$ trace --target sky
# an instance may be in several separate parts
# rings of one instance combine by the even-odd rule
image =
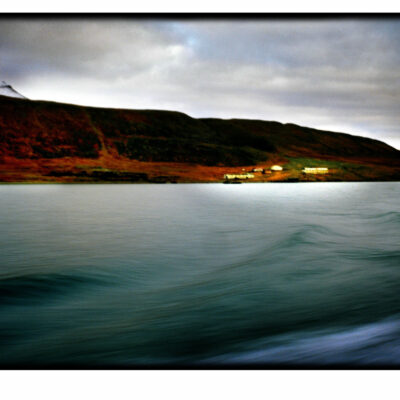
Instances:
[[[400,150],[400,18],[346,18],[278,19],[274,18],[232,19],[175,19],[135,18],[127,16],[116,18],[30,18],[3,16],[0,20],[0,81],[5,80],[26,97],[92,106],[140,109],[164,109],[180,111],[194,117],[245,118],[271,120],[370,137],[381,140]]]

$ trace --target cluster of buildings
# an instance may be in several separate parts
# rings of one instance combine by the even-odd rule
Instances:
[[[243,180],[252,179],[255,177],[254,173],[271,174],[271,173],[283,171],[283,167],[279,165],[274,165],[269,168],[264,168],[256,167],[258,168],[253,168],[251,172],[247,172],[244,170],[238,174],[224,174],[224,179],[228,181],[231,180]],[[325,174],[329,172],[329,169],[325,167],[303,167],[305,168],[301,171],[305,174]]]
[[[226,174],[224,175],[224,179],[229,180],[236,180],[234,179],[240,180],[247,179],[251,179],[255,177],[254,173],[258,173],[267,174],[273,172],[281,171],[284,169],[280,166],[278,165],[274,165],[268,169],[266,168],[253,168],[251,172],[243,172],[239,174]]]

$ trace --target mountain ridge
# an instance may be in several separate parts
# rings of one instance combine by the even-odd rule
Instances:
[[[12,86],[8,84],[4,81],[1,81],[0,84],[0,95],[8,97],[19,98],[23,99],[27,99],[27,98],[15,90]]]
[[[293,124],[255,119],[240,119],[194,118],[176,111],[158,110],[136,110],[83,106],[47,101],[37,101],[0,95],[0,162],[2,166],[0,181],[6,182],[13,181],[135,181],[137,172],[147,175],[145,181],[208,182],[222,181],[224,173],[233,173],[259,166],[267,168],[274,163],[281,163],[285,170],[281,173],[256,177],[254,181],[299,180],[400,180],[400,151],[379,140],[339,132],[325,131]],[[300,160],[303,164],[331,165],[331,173],[326,176],[304,176],[301,172]]]

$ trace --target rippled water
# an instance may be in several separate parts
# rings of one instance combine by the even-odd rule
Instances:
[[[1,185],[0,191],[0,365],[4,367],[143,367],[148,366],[229,367],[400,366],[400,183],[284,183],[231,185],[215,184],[162,185]]]

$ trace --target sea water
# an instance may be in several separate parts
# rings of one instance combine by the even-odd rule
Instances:
[[[400,365],[400,183],[285,183],[226,185],[222,184],[142,185],[119,184],[99,185],[0,185],[0,366],[6,368],[81,367],[85,368],[188,367],[200,368],[251,367],[383,367]]]

